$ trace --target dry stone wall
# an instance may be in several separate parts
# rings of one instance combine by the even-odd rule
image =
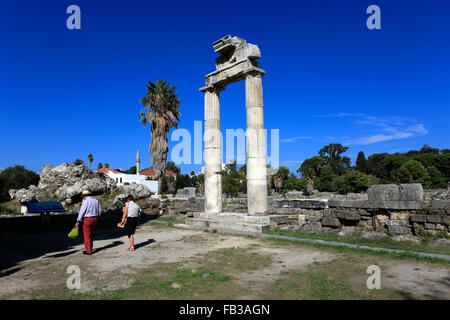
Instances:
[[[368,190],[367,197],[359,197],[365,200],[346,199],[342,197],[329,199],[321,198],[306,198],[296,199],[269,197],[269,214],[286,216],[287,218],[279,220],[279,225],[272,225],[272,227],[287,227],[293,229],[300,228],[304,231],[352,230],[378,231],[391,233],[399,235],[417,235],[424,231],[434,234],[441,232],[450,234],[450,199],[438,199],[424,198],[424,192],[420,184],[407,184],[403,185],[377,185]],[[194,212],[202,212],[204,208],[204,197],[195,197],[188,200],[174,199],[156,200],[163,203],[160,207],[154,199],[153,206],[163,214],[183,214],[191,217]],[[224,201],[224,212],[247,212],[247,198],[235,198]]]

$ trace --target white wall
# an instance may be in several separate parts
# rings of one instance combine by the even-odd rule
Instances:
[[[150,190],[156,194],[157,194],[158,188],[158,181],[156,180],[146,180],[147,176],[143,175],[129,174],[120,173],[120,174],[110,172],[109,171],[108,176],[115,180],[118,186],[123,186],[126,182],[130,184],[135,183],[141,184],[147,186]]]

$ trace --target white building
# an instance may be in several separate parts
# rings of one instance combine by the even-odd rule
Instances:
[[[146,186],[153,192],[157,195],[158,189],[158,180],[146,180],[147,175],[137,174],[127,174],[108,168],[102,168],[97,170],[99,172],[105,173],[111,178],[116,181],[117,185],[122,187],[125,183],[130,184],[134,183],[141,184]]]

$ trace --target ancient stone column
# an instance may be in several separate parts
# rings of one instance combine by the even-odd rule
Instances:
[[[205,94],[205,132],[204,136],[205,178],[205,212],[210,213],[222,213],[222,178],[220,172],[222,169],[222,139],[220,129],[220,109],[219,92],[223,90],[223,88],[209,87],[202,90]]]
[[[245,83],[246,93],[247,134],[246,154],[247,156],[247,185],[248,211],[249,215],[266,215],[268,206],[267,189],[266,143],[264,127],[263,106],[262,79],[263,72],[253,71],[246,75]]]
[[[139,175],[140,169],[140,155],[139,151],[137,151],[136,160],[136,174]]]

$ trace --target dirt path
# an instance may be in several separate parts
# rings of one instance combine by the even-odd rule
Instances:
[[[233,299],[258,299],[262,292],[288,272],[310,270],[316,264],[330,264],[347,259],[342,254],[305,245],[286,245],[260,239],[172,228],[162,228],[146,223],[137,230],[135,252],[127,252],[128,238],[116,230],[98,230],[95,236],[94,248],[98,251],[91,256],[85,256],[81,252],[84,248],[81,237],[75,241],[68,239],[64,233],[51,233],[27,235],[0,235],[0,297],[8,299],[32,298],[48,286],[66,288],[66,281],[69,276],[66,271],[69,265],[79,265],[81,272],[81,292],[89,292],[94,289],[113,290],[129,287],[141,270],[156,264],[171,263],[178,263],[185,268],[200,268],[206,264],[212,265],[225,274],[231,274],[239,283],[245,283],[253,289],[248,292],[234,294]],[[450,277],[447,265],[435,264],[412,260],[406,261],[383,257],[380,261],[383,272],[382,282],[385,287],[406,292],[416,297],[450,299]],[[365,285],[364,268],[368,261],[355,257],[355,264],[362,270],[357,285]]]

